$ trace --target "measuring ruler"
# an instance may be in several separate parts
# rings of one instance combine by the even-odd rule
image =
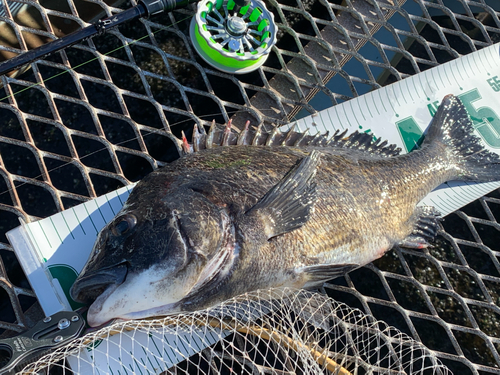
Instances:
[[[473,123],[475,131],[489,150],[500,153],[500,57],[499,52],[500,44],[496,44],[441,65],[374,91],[296,121],[301,129],[316,129],[321,132],[348,129],[369,132],[402,148],[403,152],[408,152],[416,148],[444,96],[454,94],[461,99]],[[434,206],[443,216],[500,187],[500,182],[484,183],[473,183],[452,181],[441,185],[420,202],[420,205]]]

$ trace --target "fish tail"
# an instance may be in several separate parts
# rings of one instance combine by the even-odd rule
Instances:
[[[437,145],[444,146],[444,151],[450,163],[454,168],[455,173],[453,177],[454,180],[487,182],[500,180],[500,159],[499,155],[486,149],[480,139],[475,135],[473,126],[464,106],[456,96],[450,95],[446,95],[434,117],[421,148],[430,147]]]

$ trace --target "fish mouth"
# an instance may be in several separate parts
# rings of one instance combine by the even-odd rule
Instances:
[[[165,316],[177,313],[186,309],[190,305],[194,303],[198,298],[206,296],[208,290],[217,288],[229,274],[234,260],[234,252],[231,247],[227,247],[216,256],[211,261],[203,270],[198,280],[195,284],[184,297],[178,300],[141,310],[127,312],[118,314],[113,317],[125,320],[140,319],[157,316]],[[90,307],[88,313],[88,321],[91,326],[97,326],[106,322],[111,317],[102,312],[106,300],[122,285],[116,284],[111,284],[97,297]],[[134,277],[132,274],[130,283],[134,281]],[[186,300],[188,303],[187,307],[185,304]]]
[[[77,279],[70,289],[71,298],[75,301],[87,304],[94,301],[104,294],[110,295],[110,289],[115,289],[124,282],[128,273],[128,268],[126,263],[122,263],[117,265],[86,274],[82,277],[78,277]]]
[[[113,284],[108,287],[95,301],[90,307],[88,313],[88,321],[91,326],[96,326],[102,324],[111,318],[117,318],[125,320],[140,319],[157,316],[165,316],[185,311],[193,311],[208,307],[204,304],[199,304],[211,293],[224,285],[224,281],[230,276],[232,267],[233,267],[238,256],[239,248],[236,247],[233,240],[234,236],[234,230],[230,227],[225,227],[225,240],[221,249],[205,266],[199,275],[197,280],[189,290],[186,290],[186,294],[178,299],[163,300],[164,303],[144,309],[130,311],[130,307],[133,306],[133,301],[129,301],[128,306],[128,311],[123,311],[115,315],[103,313],[104,304],[111,305],[106,300],[114,293],[121,290],[122,294],[134,295],[138,294],[130,291],[124,292],[124,287],[128,284],[138,283],[137,276],[139,275],[131,273],[124,284],[120,285]],[[148,279],[145,273],[142,277]],[[168,293],[164,289],[163,293]],[[154,284],[150,283],[150,287]]]
[[[105,324],[114,318],[113,317],[109,318],[104,318],[104,319],[100,316],[102,312],[103,305],[111,294],[116,291],[116,289],[122,284],[112,284],[106,286],[101,293],[96,298],[90,306],[87,315],[87,323],[92,327],[96,327]]]

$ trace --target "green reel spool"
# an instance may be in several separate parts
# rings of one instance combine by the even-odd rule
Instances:
[[[276,28],[273,15],[266,8],[263,2],[256,0],[252,0],[250,4],[239,8],[233,0],[203,0],[198,3],[198,9],[196,14],[192,19],[190,27],[190,35],[193,45],[200,56],[209,64],[222,71],[234,74],[241,74],[253,71],[260,67],[266,60],[272,47],[276,41]]]

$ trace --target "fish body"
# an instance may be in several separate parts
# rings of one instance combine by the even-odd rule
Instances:
[[[74,299],[82,301],[95,300],[88,312],[89,325],[97,326],[113,318],[131,319],[202,309],[245,292],[272,287],[312,287],[375,260],[396,244],[419,248],[425,247],[436,231],[438,215],[432,208],[417,208],[417,203],[439,184],[452,179],[485,181],[500,180],[500,162],[497,155],[485,150],[472,132],[472,126],[462,105],[456,97],[449,96],[444,99],[420,149],[405,155],[393,156],[395,147],[375,144],[360,136],[326,142],[311,142],[304,146],[296,136],[296,146],[275,146],[239,145],[198,150],[146,176],[134,189],[121,211],[100,233],[89,260],[71,291]]]

